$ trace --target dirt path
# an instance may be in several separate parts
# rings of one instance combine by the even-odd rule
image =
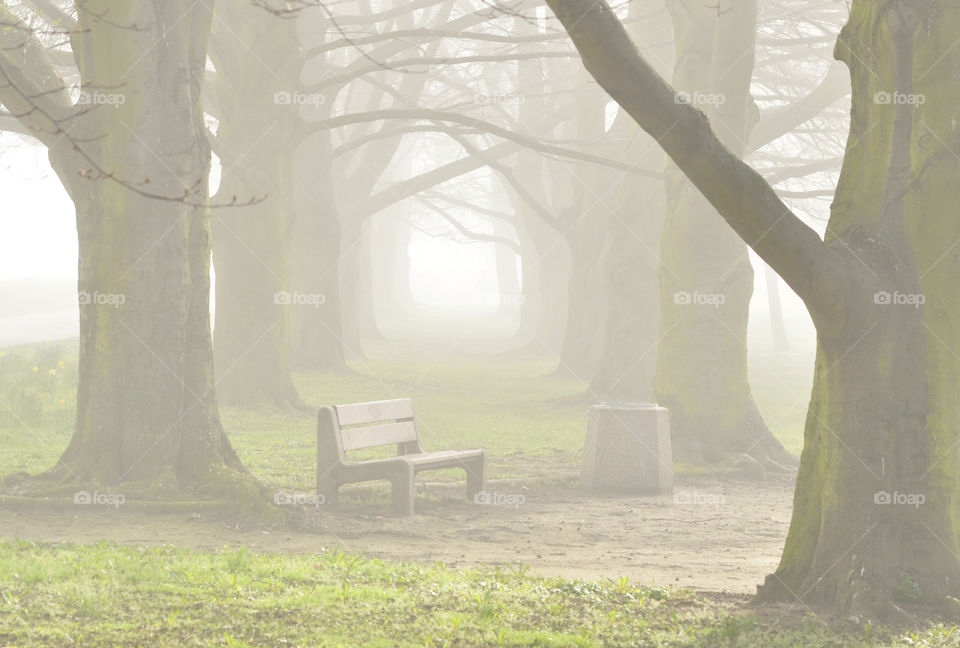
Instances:
[[[597,497],[575,491],[571,486],[491,489],[492,496],[505,504],[471,505],[451,498],[418,500],[418,515],[408,519],[386,515],[384,503],[350,505],[341,512],[316,514],[316,533],[276,528],[257,528],[184,514],[157,516],[101,507],[67,508],[60,512],[27,513],[0,509],[0,537],[84,543],[105,539],[126,544],[169,544],[207,550],[243,545],[262,551],[294,553],[314,552],[339,545],[344,550],[403,560],[438,561],[458,565],[526,563],[535,574],[576,578],[629,577],[631,582],[750,594],[777,565],[789,521],[793,485],[782,483],[759,484],[686,479],[678,485],[672,497]]]

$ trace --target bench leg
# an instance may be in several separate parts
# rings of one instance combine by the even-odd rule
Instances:
[[[475,494],[485,491],[487,486],[486,481],[486,460],[485,455],[465,466],[466,478],[466,497],[468,502],[473,502]]]
[[[397,474],[391,478],[392,492],[391,491],[393,509],[396,514],[408,516],[414,514],[415,483],[413,466],[409,464],[398,466]]]
[[[337,506],[338,500],[339,488],[340,484],[332,481],[319,481],[316,492],[324,498],[323,503],[325,507],[333,508]]]

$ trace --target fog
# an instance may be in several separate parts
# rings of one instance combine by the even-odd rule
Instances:
[[[0,195],[6,203],[0,219],[0,646],[588,646],[592,647],[953,646],[960,635],[960,253],[959,53],[956,2],[769,0],[515,0],[165,0],[12,0],[0,6]]]

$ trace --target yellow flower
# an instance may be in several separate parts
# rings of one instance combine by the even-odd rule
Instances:
[[[65,400],[63,399],[62,398],[59,402],[61,406],[62,405],[65,404]]]
[[[32,372],[37,373],[39,370],[40,369],[36,366],[35,365],[32,369]]]
[[[2,358],[6,356],[6,353],[1,351],[0,352],[0,358]]]
[[[65,364],[63,361],[59,361],[61,362],[58,362],[58,367],[62,369],[63,368],[65,368]]]
[[[46,345],[50,345],[51,343],[50,341],[46,341],[45,344]]]
[[[56,374],[56,370],[54,369],[50,369],[49,372],[48,372],[50,376],[55,376]]]

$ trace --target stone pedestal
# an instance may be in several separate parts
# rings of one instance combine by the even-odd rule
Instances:
[[[603,402],[590,408],[580,484],[582,488],[596,491],[629,492],[649,494],[670,493],[673,489],[673,469],[668,410],[655,404],[644,403]]]

